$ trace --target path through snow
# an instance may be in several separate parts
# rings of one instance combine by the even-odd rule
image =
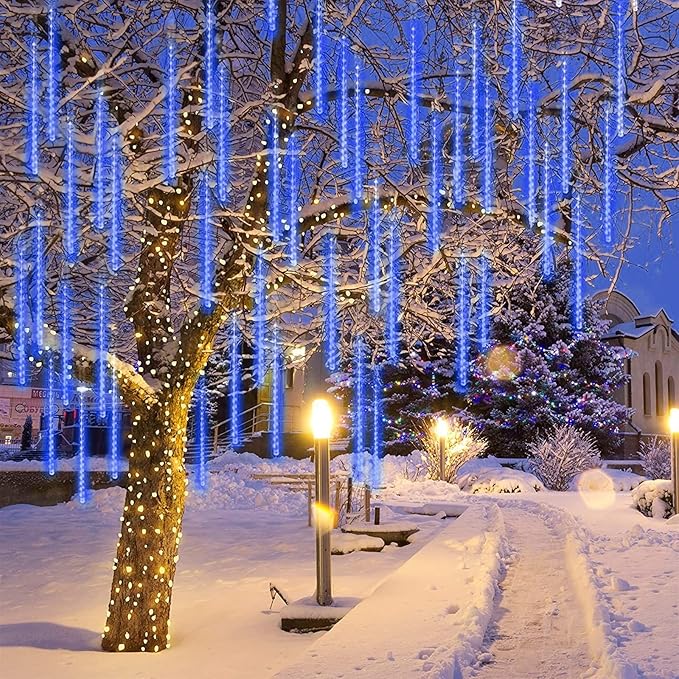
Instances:
[[[502,507],[512,556],[507,562],[507,573],[501,584],[494,615],[486,633],[483,652],[479,657],[481,665],[469,670],[467,676],[476,679],[506,679],[511,676],[526,679],[581,679],[591,674],[586,631],[579,605],[566,570],[563,538],[558,538],[539,516],[517,508]]]

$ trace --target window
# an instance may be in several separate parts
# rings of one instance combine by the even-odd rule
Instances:
[[[644,373],[643,378],[643,407],[644,415],[651,416],[651,402],[650,404],[651,396],[650,377],[649,373]]]
[[[629,377],[630,376],[625,386],[626,396],[626,401],[627,407],[633,407],[632,398],[632,390],[631,367],[631,359],[625,359],[626,373]]]
[[[661,416],[665,414],[664,401],[664,385],[662,364],[660,361],[656,361],[655,366],[655,380],[656,414],[657,416]]]
[[[285,374],[285,389],[292,389],[294,384],[294,368],[291,367],[286,369]]]
[[[675,387],[674,378],[670,376],[668,379],[668,407],[676,407],[677,405],[676,397],[675,392]]]

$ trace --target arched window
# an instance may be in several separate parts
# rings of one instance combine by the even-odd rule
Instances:
[[[676,397],[675,392],[675,384],[674,379],[671,375],[668,379],[668,407],[676,407],[677,405]]]
[[[651,392],[650,377],[649,373],[643,373],[643,407],[644,415],[651,416]]]
[[[665,414],[664,401],[664,384],[662,363],[660,361],[656,361],[655,366],[655,386],[656,408],[656,415],[661,416]]]

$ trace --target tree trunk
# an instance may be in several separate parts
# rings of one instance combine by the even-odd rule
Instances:
[[[132,442],[127,490],[121,524],[106,624],[102,638],[102,649],[109,651],[159,651],[170,646],[169,616],[185,503],[187,481],[183,458],[184,454],[189,397],[188,393],[173,394],[167,402],[150,405],[140,404],[132,409]]]

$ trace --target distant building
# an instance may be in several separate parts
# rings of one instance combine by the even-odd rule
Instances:
[[[626,362],[625,370],[632,377],[616,397],[619,402],[635,410],[625,429],[625,453],[635,453],[642,438],[658,434],[667,434],[667,418],[670,407],[677,406],[677,383],[679,379],[679,332],[673,328],[672,321],[663,308],[652,314],[642,314],[633,301],[621,292],[614,291],[609,297],[606,292],[597,293],[594,298],[604,302],[603,318],[612,322],[604,338],[612,344],[631,350],[634,354]]]

